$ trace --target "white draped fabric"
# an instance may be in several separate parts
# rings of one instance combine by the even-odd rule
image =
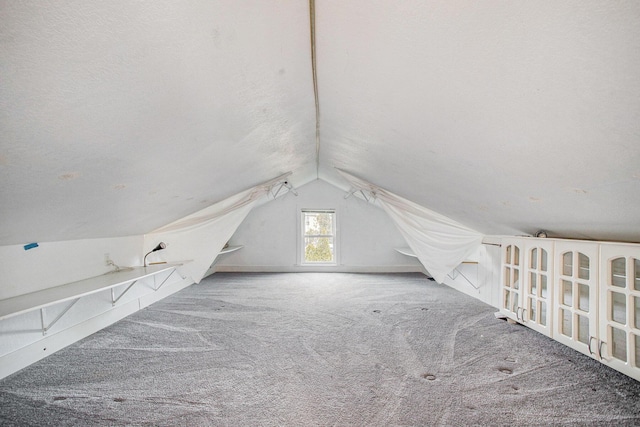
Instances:
[[[444,216],[396,195],[366,181],[338,169],[339,173],[349,182],[354,192],[360,192],[370,202],[378,205],[384,209],[397,226],[409,246],[429,273],[438,283],[442,283],[447,275],[478,249],[482,242],[483,235]]]
[[[189,275],[197,284],[202,279],[225,244],[231,237],[250,211],[270,194],[272,188],[285,180],[289,173],[242,192],[175,222],[155,230],[144,236],[144,246],[148,252],[161,241],[167,243],[167,249],[157,253],[159,257],[177,262],[185,260],[185,265],[179,270]]]

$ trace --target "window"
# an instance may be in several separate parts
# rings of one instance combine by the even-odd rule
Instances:
[[[302,210],[302,252],[301,256],[302,264],[337,264],[336,255],[336,215],[335,210]]]

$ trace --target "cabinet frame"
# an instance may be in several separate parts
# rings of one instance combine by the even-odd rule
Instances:
[[[552,335],[552,316],[554,294],[553,290],[554,258],[554,248],[553,241],[531,238],[507,238],[502,241],[501,302],[500,312],[505,316],[548,336]],[[547,289],[543,292],[543,285]]]
[[[640,381],[640,249],[631,245],[616,245],[602,244],[601,249],[601,265],[599,303],[599,355],[603,363]],[[621,266],[625,271],[620,271]]]
[[[598,348],[598,279],[599,249],[597,243],[577,241],[557,241],[555,245],[554,304],[554,325],[552,337],[562,343],[592,357],[599,358]],[[588,259],[588,268],[583,264]]]
[[[524,252],[523,268],[524,272],[523,281],[524,287],[522,294],[523,313],[521,317],[525,325],[543,334],[552,337],[553,322],[554,284],[553,280],[555,259],[553,242],[542,239],[526,239],[524,243]]]

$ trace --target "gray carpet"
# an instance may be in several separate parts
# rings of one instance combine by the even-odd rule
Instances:
[[[0,382],[0,425],[144,425],[301,426],[496,425],[640,425],[640,387],[639,383],[529,329],[494,319],[495,309],[417,274],[389,275],[324,274],[217,274],[109,327]]]

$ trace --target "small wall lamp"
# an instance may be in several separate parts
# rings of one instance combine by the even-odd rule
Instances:
[[[153,252],[165,249],[166,248],[166,244],[164,242],[160,242],[156,247],[147,253],[144,257],[144,267],[146,267],[146,257]]]

